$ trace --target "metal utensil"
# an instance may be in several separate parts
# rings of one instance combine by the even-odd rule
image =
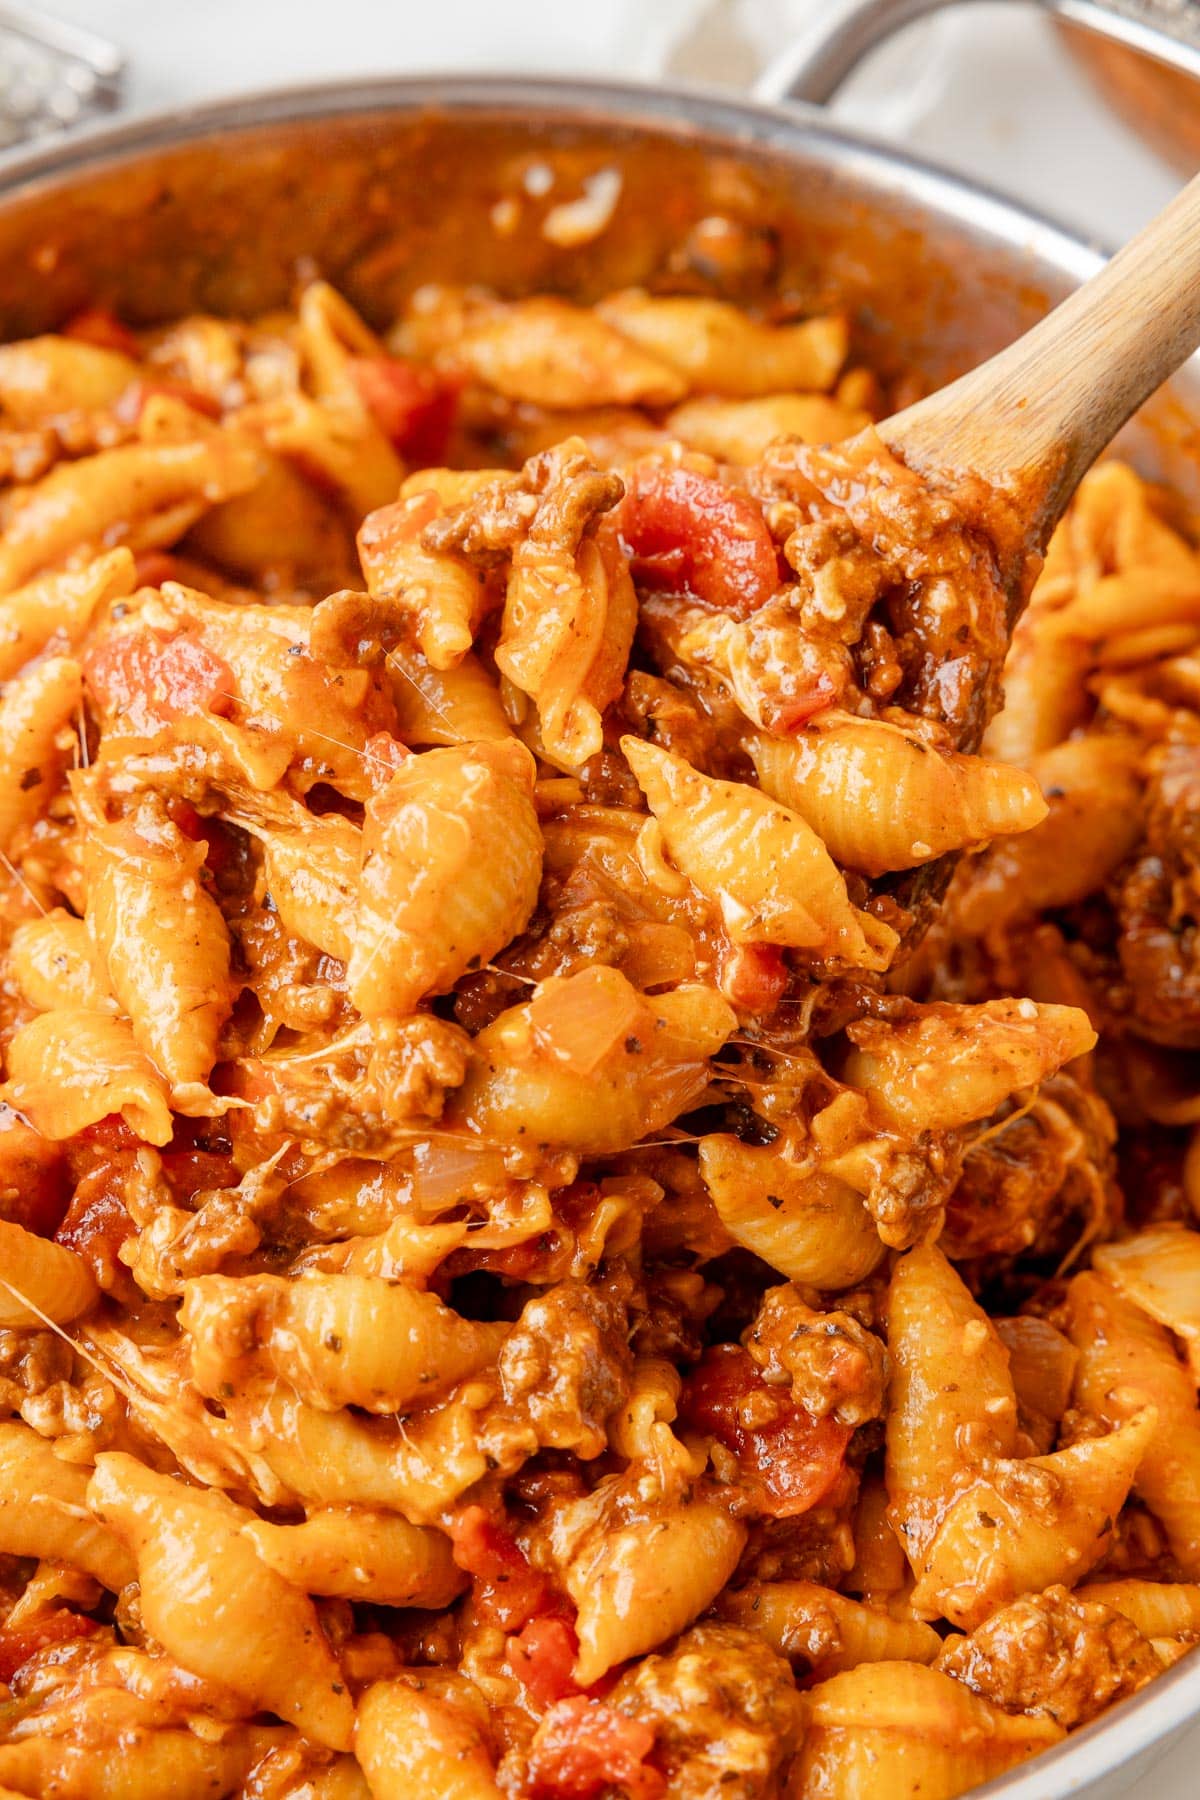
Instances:
[[[82,122],[91,115],[111,110],[118,103],[124,61],[118,49],[94,34],[25,7],[0,4],[0,150],[25,140],[50,135]]]

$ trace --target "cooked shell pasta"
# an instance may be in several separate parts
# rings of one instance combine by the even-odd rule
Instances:
[[[317,1742],[345,1751],[351,1747],[354,1712],[311,1600],[265,1564],[243,1528],[252,1517],[220,1495],[195,1490],[169,1477],[155,1474],[124,1453],[106,1453],[99,1458],[87,1492],[91,1511],[127,1543],[137,1562],[142,1614],[149,1632],[187,1669],[241,1692],[252,1705],[294,1722]]]
[[[416,1526],[396,1514],[358,1507],[316,1508],[303,1523],[279,1526],[255,1517],[244,1528],[263,1561],[302,1591],[394,1606],[416,1606],[432,1609],[449,1605],[467,1583],[454,1562],[449,1540],[440,1532]]]
[[[10,1328],[36,1326],[48,1320],[57,1324],[72,1320],[89,1309],[98,1299],[97,1285],[86,1263],[74,1252],[18,1225],[0,1218],[0,1325]]]
[[[531,1001],[504,1013],[475,1038],[471,1068],[451,1107],[451,1117],[493,1142],[522,1141],[592,1154],[613,1153],[655,1130],[699,1096],[709,1079],[709,1060],[735,1027],[734,1014],[715,989],[687,983],[660,997],[643,997],[617,971],[599,968],[543,982]]]
[[[1165,1226],[1097,1247],[1093,1260],[1095,1267],[1120,1293],[1182,1339],[1195,1381],[1200,1382],[1200,1233],[1178,1226]]]
[[[82,545],[97,548],[116,533],[140,547],[175,539],[210,506],[252,487],[263,473],[263,461],[249,437],[211,432],[187,443],[153,442],[128,444],[56,468],[31,488],[19,490],[9,501],[0,535],[0,592],[8,593]]]
[[[486,1710],[483,1699],[465,1678],[438,1678],[415,1672],[407,1677],[378,1683],[367,1690],[360,1702],[355,1733],[355,1754],[367,1777],[372,1800],[405,1800],[424,1790],[449,1800],[501,1800],[485,1729]]]
[[[845,718],[784,739],[756,733],[749,745],[763,790],[802,816],[840,864],[872,876],[917,866],[949,851],[982,845],[998,836],[1030,830],[1046,817],[1046,807],[1033,777],[1009,765],[941,750],[891,725]]]
[[[866,1664],[823,1681],[805,1700],[806,1732],[792,1777],[794,1800],[949,1800],[1061,1740],[1064,1730],[1046,1715],[1010,1715],[939,1671],[904,1662]]]
[[[93,1519],[87,1510],[88,1469],[56,1456],[53,1446],[23,1423],[0,1423],[0,1547],[5,1555],[39,1558],[77,1567],[115,1593],[136,1577],[134,1562],[120,1535]]]
[[[548,296],[506,303],[456,290],[430,287],[416,293],[403,333],[404,345],[506,397],[556,409],[635,404],[669,405],[685,394],[687,383],[669,362],[635,344],[630,333],[614,328],[597,313]]]
[[[1158,1414],[1149,1407],[1103,1437],[1086,1439],[1042,1458],[995,1463],[949,1506],[926,1549],[913,1561],[918,1580],[910,1598],[914,1610],[920,1617],[945,1618],[968,1631],[1019,1595],[1079,1580],[1105,1552],[1113,1518],[1121,1511],[1158,1425]]]
[[[1090,1271],[1074,1277],[1068,1296],[1068,1325],[1071,1338],[1079,1353],[1075,1405],[1113,1425],[1132,1419],[1143,1410],[1152,1410],[1158,1422],[1137,1469],[1137,1492],[1164,1527],[1173,1557],[1186,1575],[1200,1574],[1200,1418],[1194,1385],[1167,1332],[1139,1308]]]
[[[42,813],[75,746],[74,724],[83,693],[80,664],[66,657],[55,657],[36,663],[9,682],[0,694],[0,852],[9,853],[19,832]]]
[[[845,1079],[868,1094],[871,1108],[883,1123],[901,1129],[952,1129],[986,1117],[1016,1090],[1031,1087],[1093,1046],[1097,1037],[1084,1013],[1071,1007],[1002,1000],[974,1007],[934,1006],[909,1021],[880,1029],[871,1023],[851,1026],[849,1034],[856,1046],[844,1064]]]
[[[939,1249],[921,1245],[897,1262],[889,1290],[888,1309],[892,1377],[888,1406],[886,1479],[891,1514],[911,1555],[926,1546],[951,1492],[968,1481],[980,1460],[1011,1457],[1017,1444],[1017,1410],[1007,1351],[992,1323]]]
[[[613,1477],[579,1505],[580,1521],[569,1511],[559,1520],[556,1535],[570,1550],[563,1583],[579,1609],[575,1627],[580,1647],[572,1677],[580,1687],[589,1687],[611,1668],[673,1637],[703,1611],[727,1581],[737,1563],[745,1541],[745,1530],[718,1501],[698,1494],[675,1504],[653,1499],[640,1503]]]
[[[732,1136],[709,1136],[700,1141],[699,1165],[703,1180],[724,1226],[735,1240],[792,1280],[827,1290],[849,1287],[866,1278],[882,1260],[885,1248],[861,1196],[843,1180],[786,1155],[742,1144]]]
[[[780,436],[795,437],[808,444],[824,444],[854,435],[870,422],[867,412],[824,394],[782,392],[744,400],[701,398],[688,400],[668,414],[667,426],[671,434],[690,448],[730,463],[753,465],[769,443]]]
[[[72,647],[82,638],[94,615],[103,607],[130,594],[135,586],[135,564],[131,552],[122,546],[78,567],[46,574],[5,597],[0,618],[0,681],[8,681],[28,662],[45,650],[52,641]]]
[[[413,746],[453,746],[472,741],[505,740],[514,735],[501,701],[499,689],[477,657],[468,654],[453,669],[437,670],[419,651],[399,642],[388,658],[400,736]]]
[[[433,670],[444,671],[454,668],[470,651],[475,632],[490,606],[483,574],[452,554],[427,549],[421,541],[424,530],[441,511],[437,492],[425,487],[371,513],[359,531],[358,548],[370,595],[385,606],[395,605],[411,621],[417,644]]]
[[[55,334],[47,334],[0,346],[0,401],[7,423],[28,426],[71,410],[105,409],[116,401],[138,374],[138,363],[121,351]]]
[[[425,1403],[494,1361],[508,1328],[464,1320],[432,1294],[372,1275],[313,1274],[292,1281],[266,1275],[233,1279],[212,1274],[186,1283],[179,1323],[190,1336],[192,1374],[200,1391],[216,1399],[238,1380],[240,1365],[256,1362],[290,1384],[305,1402],[331,1412],[350,1404],[372,1413],[395,1414]]]
[[[762,325],[734,306],[707,298],[654,296],[632,288],[612,295],[600,304],[597,312],[622,334],[681,373],[695,391],[736,396],[764,395],[785,390],[825,390],[832,386],[844,361],[848,340],[846,320],[831,314],[780,326]]]
[[[1119,1579],[1089,1583],[1077,1590],[1077,1598],[1100,1603],[1130,1619],[1147,1639],[1200,1638],[1200,1587],[1195,1584],[1131,1579]]]
[[[796,812],[774,802],[749,785],[714,781],[689,766],[683,759],[627,736],[621,746],[649,801],[666,849],[679,869],[719,906],[726,930],[734,941],[771,943],[803,948],[868,969],[886,969],[897,945],[896,934],[886,923],[852,907],[843,880],[821,842]]]
[[[139,1045],[175,1091],[204,1084],[216,1058],[218,1034],[233,1005],[228,928],[214,899],[205,891],[202,873],[207,845],[188,840],[165,813],[147,804],[141,807],[135,819],[95,825],[89,836],[86,864],[88,929]]]
[[[637,602],[627,565],[613,532],[603,527],[571,548],[549,533],[543,542],[536,521],[514,553],[496,659],[498,669],[537,705],[542,750],[558,766],[573,770],[602,749],[601,712],[620,691],[637,621]]]
[[[2,1096],[45,1137],[59,1142],[114,1114],[119,1114],[145,1143],[161,1146],[169,1141],[173,1129],[165,1080],[136,1042],[131,1026],[124,1019],[78,1007],[63,1007],[39,1016],[13,1036],[8,1049],[8,1080]]]
[[[527,752],[515,741],[435,749],[408,760],[368,805],[363,831],[358,913],[347,975],[351,998],[364,1015],[407,1014],[426,994],[443,992],[470,968],[484,964],[525,925],[536,901],[541,868],[541,841],[532,801],[533,767]]]
[[[896,1619],[811,1581],[785,1580],[774,1582],[754,1582],[722,1598],[720,1615],[763,1636],[773,1649],[804,1673],[820,1680],[864,1663],[893,1661],[930,1664],[937,1658],[943,1641],[931,1627],[915,1619]]]
[[[100,1012],[117,1010],[107,971],[85,923],[58,906],[35,920],[28,921],[14,932],[10,951],[13,975],[24,998],[36,1009],[47,1012],[58,1006],[69,1005]]]

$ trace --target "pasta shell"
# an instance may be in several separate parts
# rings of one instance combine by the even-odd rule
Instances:
[[[486,1708],[482,1696],[464,1676],[452,1674],[431,1680],[423,1673],[419,1678],[381,1681],[367,1689],[360,1703],[355,1735],[355,1754],[367,1777],[373,1800],[408,1800],[423,1792],[447,1800],[503,1800],[487,1747]]]
[[[745,784],[714,780],[699,773],[680,757],[627,736],[620,743],[662,831],[664,844],[679,869],[720,908],[728,932],[735,941],[772,943],[807,949],[877,971],[887,967],[899,941],[892,928],[851,906],[844,881],[821,841],[798,814]]]
[[[1140,1498],[1163,1526],[1173,1558],[1186,1575],[1200,1578],[1200,1419],[1194,1385],[1166,1330],[1090,1270],[1073,1278],[1067,1297],[1067,1327],[1079,1355],[1074,1404],[1084,1411],[1114,1426],[1150,1410],[1159,1421],[1138,1466],[1136,1486]]]
[[[734,304],[699,296],[660,296],[629,288],[605,297],[595,310],[618,331],[686,376],[689,386],[707,394],[750,396],[797,390],[823,390],[832,386],[848,350],[848,327],[842,315],[821,315],[792,324],[770,325],[755,320]]]
[[[331,1412],[349,1404],[373,1413],[396,1414],[425,1404],[495,1360],[509,1327],[466,1320],[432,1294],[376,1275],[307,1274],[293,1281],[265,1275],[230,1278],[213,1274],[186,1282],[179,1323],[190,1336],[193,1379],[202,1393],[217,1398],[239,1377],[239,1366],[251,1357],[285,1381],[308,1403]]]
[[[911,1556],[927,1543],[950,1495],[980,1458],[1013,1457],[1017,1442],[1017,1409],[1007,1350],[990,1320],[941,1251],[930,1245],[917,1247],[897,1261],[888,1294],[888,1340],[892,1371],[887,1410],[886,1480],[891,1512]]]
[[[411,758],[368,804],[363,830],[358,913],[348,971],[349,992],[354,1005],[367,1016],[409,1014],[426,994],[446,991],[462,974],[487,962],[525,927],[536,902],[541,873],[542,841],[532,797],[534,766],[527,752],[514,741],[436,749]]]
[[[702,1138],[698,1153],[701,1175],[722,1222],[733,1238],[791,1280],[822,1289],[848,1288],[865,1279],[883,1259],[884,1246],[860,1195],[845,1183],[817,1168],[799,1166],[775,1147],[761,1148],[744,1145],[735,1137],[716,1135]]]
[[[90,1309],[100,1297],[96,1281],[84,1260],[72,1250],[6,1220],[0,1218],[0,1327],[24,1329],[37,1328],[48,1319],[56,1323],[65,1323]]]
[[[335,813],[317,816],[307,813],[292,825],[284,824],[256,831],[263,848],[263,866],[272,900],[286,929],[344,963],[352,953],[356,927],[358,878],[362,855],[361,832],[352,822]]]
[[[1145,827],[1138,770],[1143,747],[1131,734],[1088,734],[1056,746],[1032,759],[1033,773],[1049,799],[1048,818],[1025,836],[996,845],[969,870],[954,907],[955,924],[975,935],[1045,910],[1073,905],[1098,890],[1134,849]]]
[[[47,1011],[65,1003],[100,1012],[117,1010],[106,969],[84,921],[57,907],[37,919],[24,923],[14,932],[10,948],[12,974],[24,998],[37,1010]]]
[[[57,1456],[52,1443],[21,1422],[0,1422],[0,1550],[4,1555],[42,1559],[79,1568],[115,1594],[137,1575],[134,1561],[121,1538],[106,1526],[95,1521],[87,1510],[88,1469]]]
[[[81,1694],[52,1715],[58,1736],[30,1736],[0,1746],[0,1782],[15,1784],[0,1788],[0,1800],[16,1800],[31,1794],[79,1797],[83,1800],[137,1800],[144,1795],[169,1795],[172,1800],[212,1800],[213,1795],[230,1795],[273,1750],[291,1754],[286,1740],[294,1735],[282,1728],[227,1726],[219,1742],[188,1729],[161,1725],[163,1704],[107,1682]],[[143,1668],[127,1672],[152,1692],[157,1671],[148,1657]],[[113,1742],[120,1743],[120,1754],[112,1754]]]
[[[19,831],[37,819],[57,790],[62,773],[70,760],[70,743],[74,742],[73,728],[83,693],[82,673],[78,662],[57,656],[34,664],[9,682],[0,696],[0,852],[8,854]]]
[[[698,984],[685,984],[662,996],[642,996],[615,970],[598,966],[569,977],[554,977],[541,984],[532,1001],[503,1013],[476,1037],[468,1078],[450,1100],[447,1118],[496,1143],[523,1142],[593,1154],[615,1153],[668,1123],[698,1097],[710,1080],[709,1059],[735,1029],[735,1014],[717,992]]]
[[[219,908],[205,888],[201,873],[207,845],[189,840],[159,809],[144,809],[137,820],[91,826],[84,842],[88,929],[105,962],[112,988],[132,1023],[135,1039],[174,1089],[205,1083],[215,1061],[220,1030],[232,1008],[235,990],[230,971],[230,936]]]
[[[469,653],[452,669],[436,670],[418,650],[400,642],[388,658],[399,733],[405,743],[416,746],[453,746],[472,741],[505,741],[514,735],[502,705],[498,688],[478,658]]]
[[[189,442],[133,443],[59,465],[32,486],[18,491],[0,537],[0,592],[9,592],[83,544],[99,545],[117,535],[140,546],[176,540],[209,506],[251,488],[265,471],[261,453],[246,433],[211,430]]]
[[[121,351],[88,343],[65,335],[46,334],[0,345],[0,404],[11,427],[27,427],[68,411],[106,411],[139,374],[139,364]]]
[[[596,312],[552,296],[537,295],[508,303],[454,289],[430,287],[419,290],[404,326],[404,346],[509,398],[559,410],[608,405],[668,405],[682,398],[687,384],[669,364],[637,346],[628,335],[616,330]]]
[[[598,1514],[598,1521],[563,1571],[564,1585],[579,1609],[575,1626],[580,1648],[572,1679],[587,1688],[616,1664],[635,1657],[673,1637],[704,1611],[732,1575],[746,1541],[746,1529],[717,1501],[695,1493],[680,1501],[635,1499],[631,1516],[607,1515],[629,1478],[611,1477],[577,1507],[587,1516]],[[569,1509],[555,1525],[566,1542],[573,1533]]]
[[[72,645],[79,643],[95,613],[103,606],[132,592],[136,581],[134,558],[128,548],[120,547],[80,567],[47,573],[7,596],[0,612],[0,682],[9,680],[54,638],[57,643],[65,638]]]
[[[669,433],[690,448],[725,462],[747,466],[756,462],[768,444],[783,435],[811,445],[822,445],[855,435],[871,422],[868,412],[824,395],[805,393],[779,393],[746,400],[698,398],[685,402],[668,416],[666,423]]]
[[[358,536],[358,549],[369,592],[375,598],[385,601],[395,600],[412,619],[417,645],[433,669],[443,671],[454,668],[469,653],[475,633],[488,608],[489,600],[482,574],[451,554],[426,550],[420,541],[423,530],[440,511],[438,496],[426,488],[374,511],[365,519]]]
[[[1179,1225],[1169,1224],[1139,1232],[1132,1237],[1095,1247],[1092,1259],[1094,1268],[1121,1293],[1182,1340],[1195,1381],[1200,1382],[1200,1233]]]
[[[1200,1635],[1200,1585],[1190,1583],[1162,1582],[1134,1578],[1090,1583],[1077,1589],[1077,1598],[1082,1601],[1100,1603],[1130,1619],[1145,1638],[1154,1639],[1183,1637],[1193,1639]]]
[[[603,748],[601,710],[619,694],[637,620],[637,599],[626,561],[612,527],[602,523],[597,531],[569,548],[556,541],[543,545],[532,532],[514,551],[500,640],[495,653],[497,667],[519,689],[530,696],[537,706],[542,747],[548,760],[565,769],[576,769]]]
[[[1046,1714],[1012,1716],[939,1671],[909,1662],[867,1663],[822,1682],[805,1697],[806,1731],[789,1779],[791,1800],[950,1800],[1064,1739],[1064,1729]]]
[[[914,1137],[922,1132],[951,1130],[987,1117],[1016,1090],[1032,1087],[1096,1045],[1097,1035],[1084,1012],[1071,1006],[1039,1005],[1029,1000],[1001,999],[970,1006],[936,1002],[922,1007],[917,1015],[898,1023],[858,1022],[846,1032],[855,1046],[845,1061],[843,1079],[867,1094],[871,1110],[884,1126]]]
[[[748,744],[764,791],[800,814],[820,837],[838,863],[871,876],[911,868],[946,853],[983,844],[998,836],[1030,830],[1046,817],[1047,809],[1036,780],[1023,770],[1001,763],[934,748],[893,725],[849,718],[785,738],[756,734]]]
[[[942,1639],[931,1627],[915,1619],[895,1619],[814,1581],[784,1580],[771,1582],[755,1581],[721,1598],[717,1607],[720,1617],[758,1633],[780,1655],[819,1680],[866,1662],[904,1661],[931,1665],[942,1649]]]
[[[411,1524],[398,1514],[359,1507],[317,1508],[302,1524],[280,1525],[254,1517],[243,1529],[264,1562],[301,1591],[389,1605],[433,1609],[450,1605],[468,1583],[454,1561],[450,1540],[443,1532]]]
[[[119,1114],[144,1143],[161,1146],[169,1142],[173,1127],[165,1080],[136,1042],[127,1020],[77,1007],[64,1007],[38,1016],[14,1036],[8,1047],[9,1080],[2,1092],[9,1105],[27,1117],[42,1136],[60,1142],[112,1114]]]
[[[92,1513],[124,1538],[136,1558],[146,1628],[174,1660],[199,1675],[234,1689],[254,1708],[273,1711],[320,1744],[342,1751],[351,1747],[355,1711],[310,1599],[264,1564],[244,1529],[254,1516],[217,1494],[199,1490],[151,1470],[122,1452],[100,1454],[87,1494]]]
[[[1074,1584],[1108,1549],[1112,1523],[1124,1504],[1157,1425],[1157,1413],[1148,1407],[1102,1438],[1086,1438],[1050,1455],[994,1465],[951,1503],[926,1549],[913,1563],[918,1578],[910,1599],[917,1616],[946,1619],[968,1632],[1021,1594],[1039,1592],[1053,1584]]]

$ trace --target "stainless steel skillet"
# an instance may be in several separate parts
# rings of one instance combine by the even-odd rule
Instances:
[[[814,110],[741,104],[686,90],[553,80],[427,78],[345,83],[278,91],[106,128],[9,159],[0,174],[0,335],[21,335],[53,326],[82,304],[98,299],[146,321],[198,307],[244,313],[283,302],[305,270],[326,273],[375,319],[386,319],[415,285],[430,278],[483,280],[509,292],[545,287],[584,298],[616,285],[660,280],[718,290],[745,301],[779,287],[816,306],[838,297],[851,309],[860,344],[886,366],[911,366],[936,383],[991,353],[1097,266],[1098,252],[1000,197],[831,125]],[[995,1800],[1112,1800],[1129,1792],[1178,1731],[1200,1715],[1200,1658],[1191,1656],[1138,1697],[1037,1761],[979,1791]],[[1167,476],[1200,505],[1200,370],[1192,369],[1146,407],[1127,437],[1127,452],[1146,470]],[[577,197],[600,170],[614,171],[620,186],[611,223],[589,242],[564,242],[544,229],[549,208]]]

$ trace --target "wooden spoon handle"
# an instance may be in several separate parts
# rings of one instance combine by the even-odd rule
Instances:
[[[1085,471],[1139,406],[1200,345],[1200,179],[1198,175],[1094,277],[1074,292],[1019,340],[959,380],[886,421],[879,429],[886,443],[917,469],[976,472],[997,486],[1019,482],[1029,495],[1031,535],[1047,536]]]

